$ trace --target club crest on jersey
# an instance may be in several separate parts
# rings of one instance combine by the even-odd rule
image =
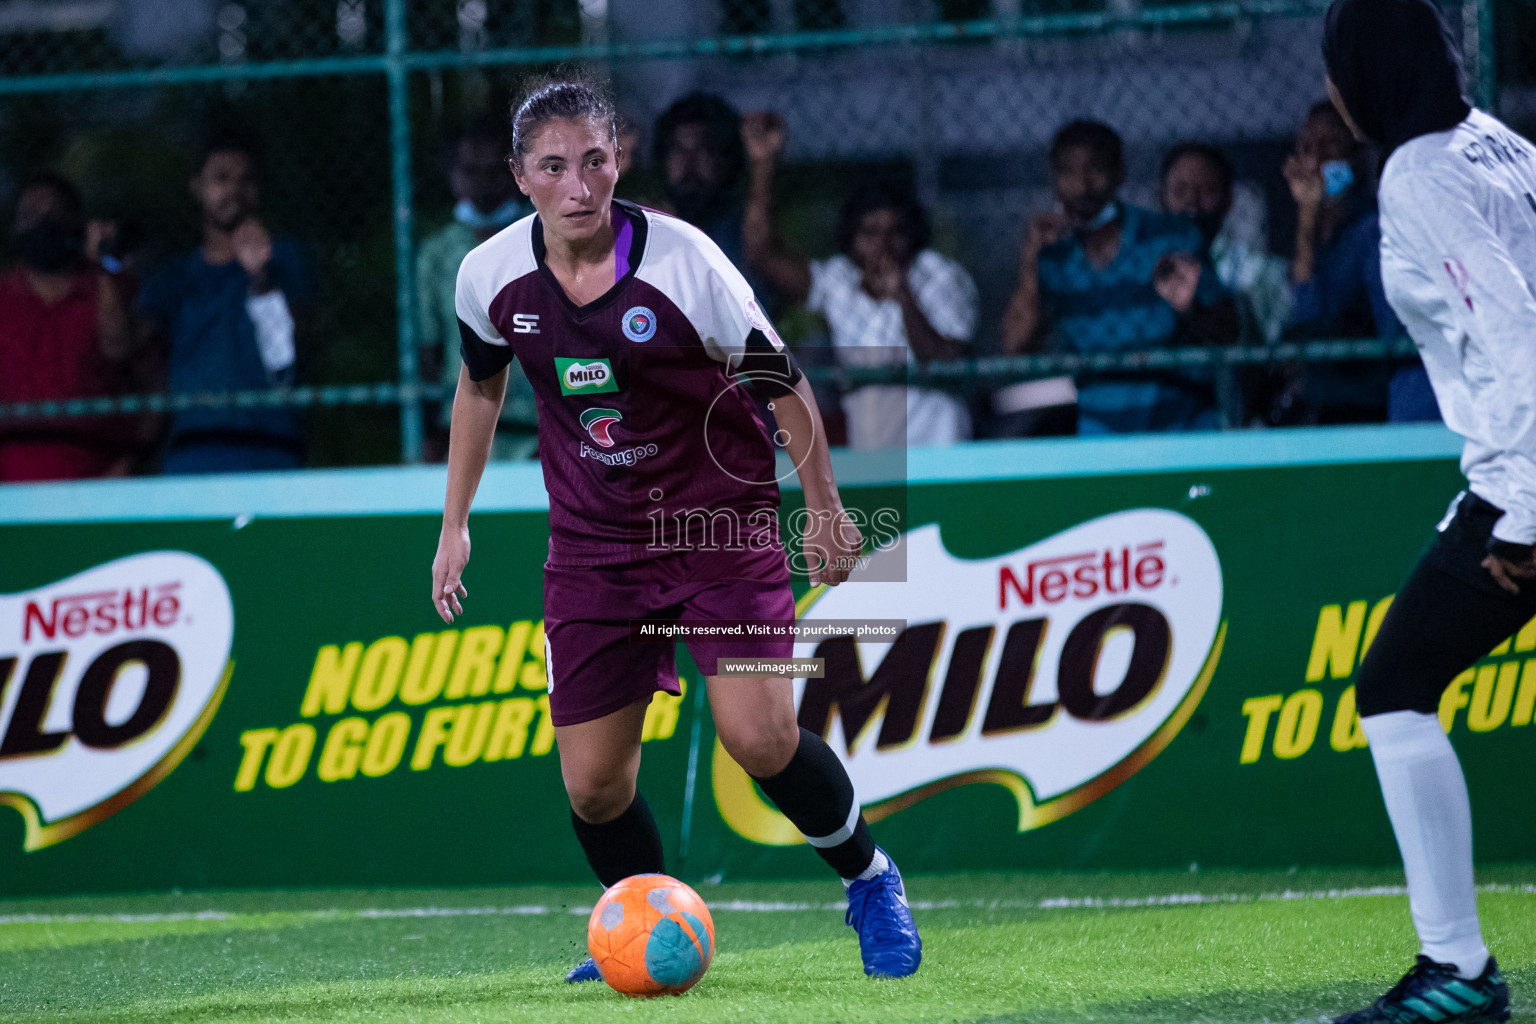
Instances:
[[[622,420],[622,415],[618,410],[610,408],[589,408],[580,415],[580,422],[597,444],[605,448],[612,448],[615,443],[609,432],[613,424]]]
[[[624,313],[621,323],[623,333],[631,342],[644,343],[654,337],[657,329],[657,318],[653,311],[643,305],[630,308]]]
[[[562,395],[617,392],[619,388],[609,360],[605,359],[586,360],[570,358],[556,358],[555,362]]]

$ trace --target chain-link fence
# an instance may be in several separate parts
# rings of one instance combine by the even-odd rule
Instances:
[[[1027,216],[1052,202],[1045,150],[1061,123],[1086,116],[1114,125],[1126,142],[1128,200],[1154,207],[1161,154],[1181,139],[1209,140],[1232,158],[1254,246],[1286,255],[1295,211],[1279,169],[1299,123],[1322,94],[1319,0],[705,0],[0,0],[0,201],[9,212],[18,188],[36,168],[55,168],[83,188],[87,217],[117,225],[110,247],[136,289],[200,243],[200,218],[189,187],[212,134],[237,132],[256,154],[261,217],[274,238],[296,241],[312,263],[316,300],[299,327],[294,403],[307,406],[310,465],[415,461],[439,443],[439,378],[430,346],[432,292],[414,287],[419,248],[456,216],[449,171],[461,131],[481,116],[504,123],[508,102],[523,75],[568,60],[612,78],[636,161],[619,194],[656,205],[670,202],[652,131],[658,116],[681,95],[700,90],[720,95],[739,111],[775,110],[788,128],[778,210],[785,236],[813,257],[835,252],[834,225],[848,189],[876,169],[908,181],[933,218],[935,246],[969,270],[979,293],[975,355],[995,357]],[[1536,3],[1467,0],[1449,5],[1478,95],[1527,130],[1536,118]],[[102,394],[164,391],[168,374],[155,345]],[[972,384],[1043,373],[1049,366],[993,361],[966,368]],[[43,411],[65,417],[64,405],[10,407],[9,422]],[[814,336],[812,321],[782,311],[789,334]]]

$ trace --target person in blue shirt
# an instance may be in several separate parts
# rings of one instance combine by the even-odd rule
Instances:
[[[259,390],[293,384],[298,357],[297,328],[314,297],[313,277],[307,257],[295,242],[272,238],[258,217],[259,189],[255,152],[246,141],[222,135],[208,145],[190,188],[201,209],[203,243],[198,249],[173,261],[146,284],[138,299],[137,310],[169,345],[169,388],[177,394]],[[302,465],[304,444],[303,422],[294,408],[226,408],[180,410],[173,416],[162,471],[171,474],[290,469]]]
[[[1033,218],[1022,254],[1019,283],[1003,319],[1004,354],[1043,350],[1086,354],[1127,352],[1189,344],[1226,344],[1236,341],[1239,325],[1235,304],[1203,254],[1206,246],[1197,226],[1187,219],[1140,209],[1117,199],[1125,178],[1122,141],[1110,127],[1096,122],[1075,120],[1056,133],[1049,156],[1059,209]],[[1083,374],[1077,381],[1078,433],[1094,434],[1219,428],[1212,373],[1205,371]]]
[[[1312,107],[1298,132],[1293,150],[1282,170],[1297,207],[1297,236],[1291,272],[1293,306],[1288,335],[1305,340],[1361,337],[1396,338],[1404,331],[1388,302],[1382,286],[1379,225],[1368,161],[1370,150],[1355,139],[1331,102],[1325,100]],[[1379,421],[1439,420],[1438,408],[1419,359],[1402,362],[1362,361],[1312,365],[1295,372],[1277,398],[1269,418],[1276,423],[1341,423]]]

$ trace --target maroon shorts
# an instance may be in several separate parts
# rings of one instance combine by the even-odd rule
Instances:
[[[593,567],[544,566],[545,637],[551,719],[557,727],[598,719],[660,691],[679,694],[674,642],[632,640],[632,620],[793,623],[794,601],[783,550],[775,547],[761,552],[675,552],[645,562]],[[684,641],[703,675],[715,675],[717,658],[786,658],[792,656],[793,640],[764,637]]]

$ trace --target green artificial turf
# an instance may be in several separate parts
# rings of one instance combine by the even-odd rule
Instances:
[[[595,895],[591,888],[279,893],[219,893],[0,902],[0,1021],[62,1021],[110,1024],[287,1021],[466,1022],[550,1021],[809,1022],[1280,1022],[1313,1021],[1369,1002],[1405,970],[1416,950],[1404,895],[1370,889],[1401,886],[1401,874],[1384,872],[1214,873],[938,876],[908,879],[925,945],[923,968],[911,979],[875,981],[861,975],[856,939],[842,921],[836,883],[727,884],[700,888],[714,909],[719,954],[701,984],[681,998],[627,1000],[600,983],[567,987],[562,974],[584,954],[585,917],[578,913]],[[1536,864],[1483,870],[1480,904],[1486,936],[1510,979],[1516,1020],[1536,1020]]]

